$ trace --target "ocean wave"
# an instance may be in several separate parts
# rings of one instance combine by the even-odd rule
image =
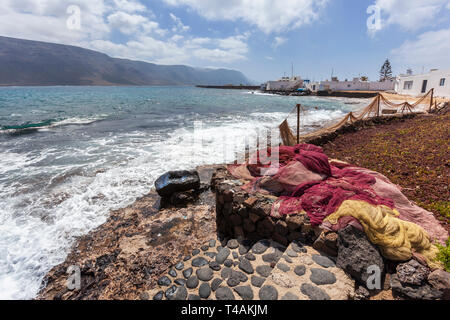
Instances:
[[[0,133],[13,134],[23,133],[29,131],[36,131],[66,126],[75,125],[86,125],[103,120],[103,117],[95,117],[93,118],[69,118],[53,119],[49,119],[38,122],[28,122],[18,125],[4,125],[0,127]]]

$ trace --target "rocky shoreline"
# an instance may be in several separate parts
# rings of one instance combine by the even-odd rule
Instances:
[[[65,300],[118,299],[134,300],[139,299],[141,293],[154,287],[161,274],[169,270],[178,260],[200,246],[216,232],[215,205],[214,195],[208,187],[213,172],[217,166],[203,166],[198,169],[203,188],[194,203],[178,206],[161,203],[161,199],[153,189],[149,194],[139,199],[129,207],[112,212],[106,223],[79,239],[72,249],[65,262],[53,268],[44,279],[43,288],[35,299],[42,300],[61,299]],[[69,291],[66,285],[68,268],[73,265],[81,268],[81,291]]]
[[[201,185],[198,192],[162,202],[155,190],[126,208],[112,212],[107,222],[88,234],[80,238],[72,249],[65,262],[53,268],[45,277],[42,289],[36,299],[41,300],[141,299],[168,300],[229,299],[293,300],[364,299],[384,300],[401,299],[449,299],[450,275],[443,270],[431,270],[418,258],[402,263],[394,263],[382,259],[376,247],[370,243],[364,235],[349,227],[337,232],[330,232],[311,227],[307,220],[296,217],[278,221],[268,218],[270,198],[259,199],[235,191],[239,185],[228,176],[223,166],[206,166],[197,168],[200,177]],[[367,290],[361,270],[370,265],[378,265],[383,272],[382,288],[378,290]],[[70,291],[66,285],[68,267],[75,265],[81,268],[81,290]],[[334,144],[335,136],[322,138],[317,144]],[[354,128],[343,131],[358,135],[364,125],[359,124]],[[388,120],[386,126],[407,120]],[[368,259],[366,252],[373,252]]]

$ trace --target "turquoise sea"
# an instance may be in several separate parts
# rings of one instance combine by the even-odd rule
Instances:
[[[44,275],[54,266],[63,262],[76,237],[87,233],[106,221],[110,210],[125,207],[149,191],[158,176],[168,170],[193,168],[198,165],[233,161],[236,153],[233,145],[246,137],[248,141],[256,140],[256,130],[276,128],[298,102],[309,107],[307,114],[301,118],[304,130],[310,130],[343,116],[350,111],[360,109],[368,104],[368,100],[332,98],[276,96],[237,90],[217,90],[188,87],[0,87],[0,299],[32,299],[38,291]],[[200,146],[194,142],[199,133],[203,140]]]

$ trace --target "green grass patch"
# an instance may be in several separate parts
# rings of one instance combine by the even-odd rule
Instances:
[[[450,272],[450,237],[449,237],[446,242],[446,246],[440,245],[441,244],[436,244],[439,250],[439,252],[436,258],[436,260],[437,260],[443,263],[444,267],[444,269],[448,272]]]

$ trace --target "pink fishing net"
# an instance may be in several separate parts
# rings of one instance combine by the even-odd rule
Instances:
[[[271,214],[274,217],[306,213],[312,225],[322,225],[325,218],[336,211],[345,200],[360,200],[376,206],[383,205],[400,212],[400,219],[415,223],[423,227],[432,237],[444,242],[448,236],[446,231],[437,221],[431,213],[413,204],[401,193],[401,189],[381,174],[362,168],[336,161],[330,161],[321,148],[310,144],[301,144],[292,147],[284,146],[257,153],[251,157],[249,163],[242,165],[232,165],[228,167],[230,173],[236,178],[248,181],[243,187],[247,192],[254,193],[270,194],[280,196],[273,206]],[[339,224],[333,226],[333,229],[344,227],[349,224],[360,227],[358,221],[351,217],[340,218]],[[274,151],[279,153],[279,162],[275,164],[270,162],[270,158]]]

